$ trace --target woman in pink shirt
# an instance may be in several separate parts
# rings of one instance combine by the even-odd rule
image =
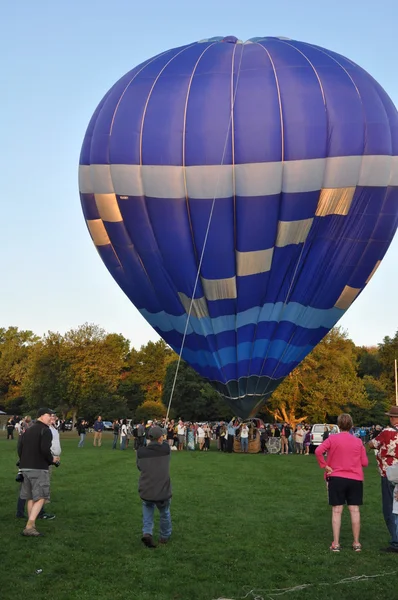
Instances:
[[[328,482],[329,503],[332,507],[332,518],[333,540],[330,550],[334,552],[340,552],[340,545],[339,541],[341,525],[341,517],[344,505],[347,504],[350,512],[354,540],[353,549],[357,552],[361,552],[361,546],[359,542],[360,526],[360,511],[359,506],[363,504],[363,467],[368,466],[368,460],[365,449],[360,439],[353,436],[349,433],[353,425],[352,417],[348,414],[343,414],[338,417],[338,423],[341,433],[329,436],[315,451],[316,457],[321,468],[325,469],[325,477]],[[325,460],[324,454],[328,455]]]

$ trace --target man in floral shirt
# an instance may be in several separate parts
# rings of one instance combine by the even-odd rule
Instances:
[[[382,551],[389,552],[398,552],[398,515],[393,513],[394,485],[387,479],[386,472],[387,467],[398,464],[398,406],[392,406],[389,412],[384,414],[390,417],[390,426],[385,428],[376,438],[369,442],[369,447],[377,450],[376,457],[381,478],[382,500],[383,514],[386,524],[391,536],[390,545]]]

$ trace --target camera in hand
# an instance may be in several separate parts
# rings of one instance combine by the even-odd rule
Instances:
[[[60,465],[60,461],[57,461],[53,463],[54,466],[58,468]]]
[[[23,473],[19,470],[15,479],[16,482],[21,483],[23,482],[24,478]]]

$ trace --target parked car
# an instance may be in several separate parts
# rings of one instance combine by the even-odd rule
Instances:
[[[341,432],[338,426],[333,424],[316,424],[312,426],[310,440],[310,449],[314,450],[318,446],[322,443],[323,439],[323,435],[325,430],[325,426],[329,428],[329,435],[337,434]]]
[[[113,423],[110,421],[106,421],[102,422],[104,423],[104,430],[113,430]]]

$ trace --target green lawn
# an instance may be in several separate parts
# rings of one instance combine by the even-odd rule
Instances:
[[[77,449],[77,434],[64,434],[62,464],[53,475],[51,509],[56,515],[56,520],[39,522],[40,529],[47,537],[37,539],[25,538],[20,535],[24,522],[15,518],[15,506],[19,486],[15,481],[16,441],[7,441],[1,431],[0,444],[1,533],[0,568],[0,599],[7,600],[16,598],[70,600],[80,599],[203,600],[250,598],[276,599],[281,593],[274,590],[308,584],[312,586],[284,594],[290,600],[392,599],[397,597],[398,556],[381,554],[378,549],[389,541],[381,513],[379,482],[373,456],[366,477],[362,535],[363,553],[356,554],[350,549],[351,537],[347,514],[343,520],[342,553],[333,555],[328,549],[331,539],[330,514],[321,472],[313,456],[226,455],[216,452],[172,453],[172,479],[174,495],[172,503],[173,535],[169,545],[152,550],[143,547],[141,540],[141,509],[137,491],[138,474],[133,450],[111,451],[111,434],[105,435],[102,448],[92,448],[92,436],[87,436],[85,448]],[[371,579],[335,584],[345,578],[382,575]]]

